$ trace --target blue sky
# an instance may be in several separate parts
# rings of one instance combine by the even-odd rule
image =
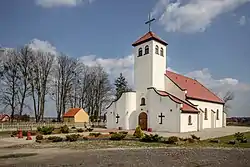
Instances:
[[[132,43],[139,37],[147,32],[148,28],[144,23],[147,19],[149,13],[151,11],[156,20],[152,27],[153,31],[169,43],[168,50],[168,67],[179,72],[199,79],[214,90],[223,92],[227,88],[235,91],[238,97],[236,106],[237,110],[245,110],[240,113],[233,111],[234,115],[250,115],[249,105],[246,99],[250,102],[250,97],[246,92],[250,93],[250,46],[250,0],[213,0],[209,1],[193,0],[148,0],[128,0],[124,1],[108,0],[91,0],[93,1],[81,0],[1,0],[0,5],[0,44],[4,47],[16,47],[21,46],[35,39],[36,45],[42,44],[57,50],[75,57],[80,57],[88,63],[93,63],[95,60],[104,64],[112,75],[118,69],[128,75],[128,78],[132,78],[130,69],[131,65]],[[116,66],[111,69],[110,65],[112,61],[120,62],[124,65],[121,67]]]

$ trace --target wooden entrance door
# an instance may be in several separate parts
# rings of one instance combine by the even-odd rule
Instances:
[[[147,130],[147,114],[144,112],[143,112],[139,114],[139,124],[142,130]]]

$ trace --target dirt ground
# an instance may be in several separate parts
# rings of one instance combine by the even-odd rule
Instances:
[[[120,149],[86,150],[74,150],[53,148],[47,149],[21,149],[0,149],[0,167],[7,167],[14,166],[18,167],[33,166],[31,167],[50,166],[57,167],[55,166],[94,167],[166,167],[175,166],[179,167],[182,166],[187,167],[210,166],[245,167],[250,166],[250,150],[248,149],[240,150],[242,149],[197,149],[175,148],[135,149]],[[25,153],[36,153],[38,154],[25,157],[15,158],[2,158],[3,155],[7,155],[13,153],[14,154]]]

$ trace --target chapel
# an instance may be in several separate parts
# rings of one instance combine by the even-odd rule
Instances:
[[[168,43],[162,39],[149,29],[149,31],[133,43],[134,51],[134,83],[135,91],[131,92],[125,92],[117,99],[110,104],[107,108],[107,129],[119,129],[130,130],[134,129],[139,125],[142,130],[160,132],[158,131],[173,132],[185,132],[200,131],[206,128],[218,128],[226,126],[226,114],[223,109],[224,107],[224,102],[210,90],[196,80],[180,74],[167,70],[167,50]]]

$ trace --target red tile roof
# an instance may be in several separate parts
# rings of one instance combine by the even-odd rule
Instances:
[[[0,114],[0,121],[2,121],[6,118],[8,121],[10,118],[10,116],[6,114]]]
[[[167,96],[171,98],[169,99],[171,99],[177,103],[182,104],[183,104],[183,107],[180,109],[183,111],[189,112],[193,112],[195,113],[199,112],[198,110],[194,105],[190,104],[189,103],[182,100],[172,95],[167,92],[163,91],[157,91],[163,96]]]
[[[64,117],[73,117],[82,109],[80,108],[72,108],[68,110],[64,115]]]
[[[165,75],[171,80],[179,87],[183,90],[187,90],[186,98],[201,100],[212,102],[221,103],[223,104],[224,103],[222,99],[221,99],[204,86],[199,82],[198,81],[188,77],[175,73],[167,70]]]
[[[155,40],[163,44],[164,45],[168,45],[168,44],[154,33],[150,31],[149,32],[145,34],[141,37],[135,42],[132,44],[132,46],[136,46],[143,43],[153,39],[154,40]]]

